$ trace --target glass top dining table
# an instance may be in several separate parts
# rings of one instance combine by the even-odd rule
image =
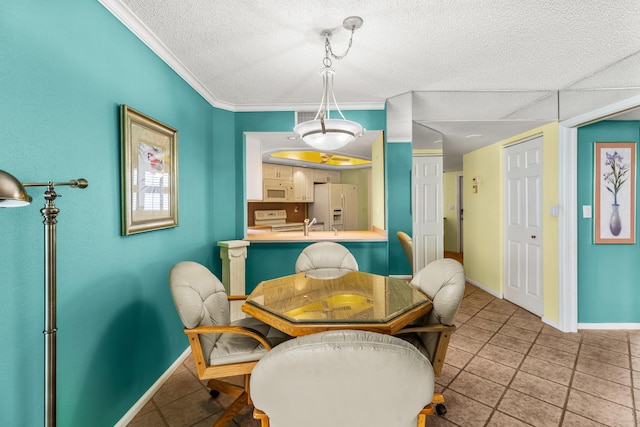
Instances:
[[[421,292],[404,280],[362,272],[351,272],[337,278],[327,279],[312,278],[300,273],[261,282],[249,296],[242,306],[244,312],[292,336],[299,336],[334,329],[357,329],[389,334],[395,334],[406,325],[432,310],[432,302]]]

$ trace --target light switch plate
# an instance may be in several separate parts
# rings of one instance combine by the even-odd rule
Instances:
[[[583,218],[591,218],[592,216],[592,206],[590,205],[584,205],[582,206],[583,214]]]

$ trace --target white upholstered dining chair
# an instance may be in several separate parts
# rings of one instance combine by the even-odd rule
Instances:
[[[324,241],[314,243],[306,247],[297,258],[295,265],[295,273],[304,272],[307,276],[320,279],[327,279],[339,277],[352,271],[358,271],[358,264],[352,253],[345,247],[339,243],[328,241]]]
[[[436,377],[440,376],[443,366],[451,335],[456,329],[454,320],[464,295],[466,280],[464,269],[461,263],[453,259],[446,258],[434,261],[428,264],[413,277],[411,284],[417,287],[432,300],[433,306],[432,310],[423,317],[410,325],[400,330],[396,335],[412,344],[430,360]],[[446,413],[446,408],[443,403],[439,403],[436,409],[439,415]]]
[[[454,319],[464,295],[466,280],[463,265],[454,259],[447,258],[434,261],[428,264],[413,277],[411,284],[417,287],[433,301],[433,309],[422,318],[399,331],[396,335],[414,344],[431,361],[436,377],[440,374],[444,361],[450,337],[455,330]]]
[[[412,274],[413,274],[414,265],[413,264],[413,247],[412,238],[406,233],[402,231],[398,231],[397,236],[405,254],[410,265]]]
[[[427,415],[433,413],[432,400],[440,401],[441,395],[434,395],[434,377],[431,364],[414,346],[398,338],[373,332],[352,330],[338,330],[318,333],[293,339],[277,346],[260,360],[254,368],[250,384],[254,408],[254,417],[261,420],[262,427],[352,427],[356,426],[379,427],[413,427],[425,425]]]
[[[219,393],[228,394],[236,399],[212,426],[219,427],[226,426],[242,408],[251,402],[248,390],[250,374],[257,362],[274,346],[291,337],[254,318],[245,318],[230,323],[229,299],[223,285],[218,278],[205,267],[195,262],[185,261],[174,265],[169,274],[170,290],[180,318],[184,326],[184,332],[188,337],[198,376],[202,380],[208,380],[207,385],[211,390],[212,397],[217,397]],[[244,375],[244,385],[240,386],[218,379],[220,378]]]

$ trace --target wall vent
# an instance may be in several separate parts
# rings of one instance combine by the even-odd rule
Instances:
[[[295,114],[295,123],[296,125],[307,121],[314,120],[316,116],[317,112],[318,111],[297,111]]]

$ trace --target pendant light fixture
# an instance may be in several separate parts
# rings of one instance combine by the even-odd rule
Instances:
[[[336,72],[332,67],[332,58],[339,60],[344,58],[348,53],[352,45],[353,33],[363,25],[363,18],[356,16],[346,17],[343,23],[343,27],[351,32],[348,47],[343,55],[334,55],[330,43],[331,31],[324,31],[325,41],[325,56],[323,60],[324,66],[320,72],[323,79],[323,94],[320,106],[314,119],[297,124],[293,130],[305,143],[319,150],[331,151],[350,143],[363,134],[364,130],[360,124],[346,119],[338,106],[333,89],[333,78]],[[341,118],[333,120],[330,116],[330,106],[331,100]]]

